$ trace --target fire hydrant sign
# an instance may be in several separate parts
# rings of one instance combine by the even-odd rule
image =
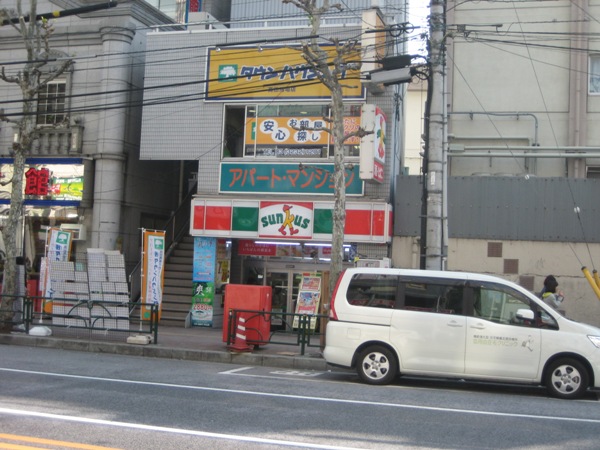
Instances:
[[[193,275],[193,287],[192,304],[190,313],[192,326],[208,327],[212,327],[213,321],[213,309],[215,290],[215,278],[217,259],[217,239],[213,238],[195,237],[194,242]]]

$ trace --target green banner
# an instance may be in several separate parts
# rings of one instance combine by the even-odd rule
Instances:
[[[235,163],[221,162],[220,192],[253,193],[289,193],[312,194],[334,194],[332,175],[334,170],[333,164],[315,164],[308,165],[280,163],[267,164],[263,163]],[[363,182],[359,177],[359,166],[355,165],[350,168],[346,168],[346,195],[363,195]]]

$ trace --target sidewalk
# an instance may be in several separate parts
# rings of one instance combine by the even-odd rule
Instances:
[[[265,366],[303,370],[326,370],[328,366],[323,358],[319,347],[305,347],[305,354],[301,356],[301,347],[297,345],[268,344],[254,348],[253,352],[236,353],[230,352],[222,338],[222,329],[201,327],[187,328],[166,327],[158,326],[158,344],[130,344],[126,342],[128,333],[119,334],[119,341],[110,341],[56,337],[41,337],[28,335],[24,333],[0,334],[0,345],[16,345],[104,353],[172,359]]]

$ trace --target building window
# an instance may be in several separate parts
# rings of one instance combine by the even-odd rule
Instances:
[[[65,105],[66,101],[66,81],[53,81],[47,84],[43,90],[38,94],[37,117],[37,125],[57,125],[67,121],[67,117]]]
[[[594,55],[589,57],[589,94],[600,94],[600,55]]]
[[[600,179],[600,167],[596,166],[588,166],[587,169],[587,178]]]

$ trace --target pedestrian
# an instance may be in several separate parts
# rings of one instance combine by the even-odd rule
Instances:
[[[564,300],[564,294],[562,290],[558,290],[558,283],[556,279],[553,275],[548,275],[544,281],[544,286],[541,293],[541,297],[544,302],[552,308],[564,315],[564,310],[559,308],[562,304]]]

